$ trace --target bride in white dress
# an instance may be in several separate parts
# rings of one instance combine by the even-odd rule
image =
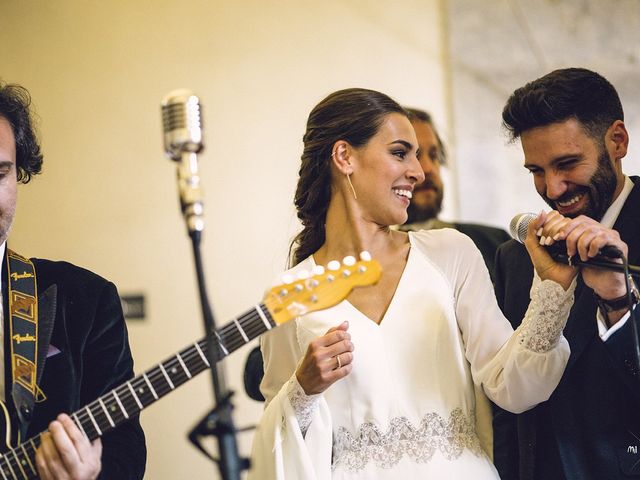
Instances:
[[[555,263],[538,243],[533,230],[544,224],[544,213],[531,227],[526,244],[540,278],[531,291],[532,302],[521,326],[514,332],[497,306],[489,276],[479,251],[468,237],[450,229],[403,233],[388,227],[405,222],[412,189],[425,178],[418,159],[416,135],[402,108],[386,95],[366,89],[349,89],[333,93],[316,106],[309,116],[295,201],[304,228],[294,242],[292,274],[367,249],[384,270],[378,285],[357,289],[335,307],[301,317],[267,333],[261,343],[266,370],[261,389],[266,400],[265,411],[254,438],[251,479],[319,480],[338,479],[498,479],[492,463],[491,413],[485,395],[507,411],[522,412],[549,398],[559,381],[569,356],[569,345],[561,334],[573,301],[575,271]]]

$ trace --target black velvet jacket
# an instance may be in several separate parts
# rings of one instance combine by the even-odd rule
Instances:
[[[89,271],[65,262],[32,259],[36,270],[39,303],[38,340],[38,384],[47,399],[35,404],[31,412],[27,412],[21,430],[29,438],[48,428],[48,424],[60,413],[72,413],[133,377],[133,362],[128,342],[127,331],[118,294],[115,285]],[[146,460],[145,438],[137,416],[102,436],[103,447],[101,479],[143,479]],[[5,329],[5,365],[10,366],[8,330]],[[10,389],[11,375],[7,370],[5,384]],[[3,291],[7,284],[6,274],[3,278]]]

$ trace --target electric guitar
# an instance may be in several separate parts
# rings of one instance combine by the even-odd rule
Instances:
[[[285,279],[285,283],[269,290],[262,301],[209,336],[189,346],[178,353],[104,395],[70,415],[76,424],[89,440],[93,440],[116,427],[211,366],[207,355],[209,338],[216,342],[214,363],[221,360],[232,352],[269,330],[292,319],[311,312],[328,308],[338,303],[346,297],[354,287],[370,285],[377,282],[381,273],[381,266],[365,252],[361,256],[362,260],[356,261],[354,257],[346,257],[341,265],[338,261],[329,262],[327,270],[319,266],[314,269],[313,274],[303,273],[297,280]],[[0,455],[0,475],[2,480],[38,479],[35,463],[35,453],[41,442],[41,433],[14,448]]]

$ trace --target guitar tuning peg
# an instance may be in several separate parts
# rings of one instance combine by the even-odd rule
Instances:
[[[327,268],[330,270],[334,271],[339,270],[340,266],[340,262],[336,261],[337,260],[332,260],[327,264]]]
[[[316,275],[322,275],[325,273],[325,269],[324,267],[320,265],[316,265],[313,269],[313,274]]]
[[[297,273],[298,279],[303,280],[308,279],[310,275],[308,271],[306,270],[302,270]]]
[[[290,284],[293,283],[294,279],[293,275],[289,274],[284,274],[282,277],[282,283],[286,284]]]
[[[356,261],[355,257],[351,256],[345,256],[343,260],[343,264],[347,266],[351,266],[355,265]]]
[[[370,253],[367,251],[362,251],[360,254],[360,259],[363,261],[371,261],[372,258]]]

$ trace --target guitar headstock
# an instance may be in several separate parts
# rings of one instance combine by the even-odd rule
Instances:
[[[358,261],[353,257],[345,257],[342,263],[335,261],[329,262],[326,269],[321,266],[316,266],[311,274],[303,271],[296,280],[293,277],[286,279],[284,283],[269,290],[266,295],[263,303],[268,308],[275,322],[279,325],[299,316],[315,311],[325,309],[335,305],[347,297],[353,288],[375,284],[379,280],[381,273],[381,266],[376,260],[372,260],[368,252],[363,252]]]

